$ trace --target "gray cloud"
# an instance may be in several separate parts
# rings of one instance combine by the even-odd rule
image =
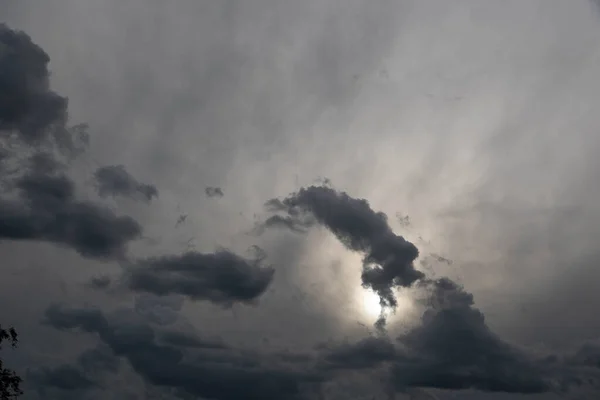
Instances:
[[[118,216],[107,208],[85,201],[77,200],[75,196],[75,184],[64,171],[65,166],[60,161],[60,154],[73,155],[87,144],[78,128],[67,129],[67,100],[49,89],[48,55],[24,33],[11,30],[5,25],[0,25],[0,129],[1,137],[15,163],[18,172],[17,176],[7,175],[0,177],[8,189],[0,200],[2,205],[0,213],[0,238],[15,240],[45,241],[69,247],[86,257],[106,259],[125,257],[127,243],[141,236],[141,227],[133,218]],[[20,159],[23,154],[32,154],[23,163]],[[16,150],[9,150],[16,141]]]
[[[15,182],[20,199],[16,201],[12,200],[4,200],[0,214],[0,237],[6,239],[40,241],[46,241],[71,247],[83,256],[102,259],[113,258],[121,258],[125,256],[128,242],[140,238],[142,229],[140,225],[130,217],[117,216],[110,209],[75,199],[73,182],[64,174],[51,175],[38,172],[33,172],[24,175]]]
[[[397,347],[386,337],[371,337],[361,340],[356,343],[349,344],[337,345],[325,351],[323,359],[327,368],[354,369],[359,369],[374,368],[385,362],[390,362],[396,360],[399,354]]]
[[[67,99],[57,94],[49,89],[49,77],[47,66],[50,59],[44,50],[32,42],[30,37],[25,33],[12,30],[4,24],[0,24],[0,78],[0,94],[0,129],[4,132],[16,132],[26,142],[30,144],[38,144],[47,140],[49,135],[57,134],[66,118]]]
[[[139,182],[127,171],[123,165],[101,166],[95,171],[94,175],[97,185],[98,194],[103,197],[112,196],[119,196],[135,198],[140,198],[145,201],[150,202],[154,197],[158,197],[158,189],[153,185]]]
[[[100,377],[80,366],[76,352],[100,335],[72,335],[36,326],[40,310],[52,301],[98,306],[125,343],[148,334],[125,326],[141,319],[152,327],[155,344],[179,349],[185,356],[221,364],[251,366],[282,346],[291,350],[287,367],[306,371],[314,353],[319,351],[317,376],[330,378],[310,399],[404,399],[410,385],[478,387],[484,390],[531,391],[540,385],[569,387],[569,393],[526,395],[440,389],[430,390],[441,399],[531,400],[596,398],[598,390],[588,383],[597,376],[595,341],[599,333],[597,280],[598,194],[597,186],[598,120],[598,15],[590,12],[589,1],[546,0],[491,2],[467,0],[451,4],[390,0],[358,1],[319,0],[181,1],[175,6],[133,0],[130,8],[115,0],[94,3],[69,0],[0,0],[4,18],[32,35],[52,57],[52,88],[69,98],[69,117],[90,122],[90,126],[69,127],[59,105],[32,112],[1,129],[2,200],[21,210],[24,191],[17,184],[25,176],[67,177],[75,189],[70,201],[90,204],[89,197],[135,218],[154,241],[127,241],[124,249],[79,260],[71,244],[47,238],[1,241],[0,250],[3,262],[0,286],[1,320],[16,325],[23,334],[23,345],[6,362],[20,367],[70,365],[84,377],[106,387],[72,391],[48,388],[46,398],[147,398],[151,399],[192,398],[179,379],[158,387],[131,369],[126,355],[119,372]],[[388,218],[389,230],[416,244],[421,255],[414,262],[428,277],[393,289],[399,311],[387,317],[387,336],[363,339],[359,323],[371,324],[375,318],[370,298],[363,299],[360,258],[368,251],[345,251],[309,212],[299,221],[284,208],[269,220],[268,227],[298,228],[305,236],[275,230],[259,237],[246,235],[264,201],[309,185],[317,175],[330,177],[342,191],[367,199],[373,210],[409,215],[411,220]],[[260,307],[220,307],[208,301],[170,303],[175,297],[122,291],[92,291],[82,283],[99,273],[112,277],[105,289],[120,281],[121,265],[95,262],[127,252],[130,260],[164,254],[179,254],[190,237],[201,255],[223,246],[239,252],[255,243],[265,248],[277,272],[260,299]],[[86,157],[72,158],[87,146],[86,132],[93,133],[89,155],[101,165],[125,164],[135,177],[160,186],[160,199],[150,207],[98,198],[77,183],[95,174]],[[52,90],[26,90],[29,104],[52,104]],[[206,201],[205,182],[227,189],[218,202]],[[107,310],[123,305],[134,308],[117,322]],[[564,356],[537,358],[554,345],[566,347]],[[54,114],[56,128],[34,131]],[[50,198],[65,192],[32,188]],[[22,77],[28,68],[0,70]],[[458,353],[447,363],[451,338]],[[173,229],[182,209],[190,217]],[[211,339],[188,334],[196,326]],[[253,350],[242,357],[233,343]],[[325,340],[331,346],[312,350],[312,344]],[[171,367],[171,353],[159,351]],[[436,280],[449,275],[454,283]]]
[[[80,370],[70,365],[64,365],[54,368],[43,368],[29,372],[27,378],[32,381],[34,385],[38,386],[39,394],[45,396],[48,389],[57,389],[70,392],[75,391],[86,391],[96,387],[96,384],[85,376]]]
[[[100,339],[111,348],[115,354],[128,360],[135,371],[151,384],[161,387],[168,387],[181,390],[192,395],[221,400],[238,399],[242,397],[250,399],[289,399],[298,398],[303,383],[307,384],[316,379],[309,374],[285,365],[269,365],[268,359],[245,359],[243,355],[222,346],[199,346],[200,341],[196,339],[186,340],[167,335],[171,343],[176,342],[177,347],[159,343],[156,332],[148,325],[121,325],[111,322],[101,311],[88,309],[69,309],[53,305],[46,311],[46,322],[58,329],[78,330],[99,335]],[[190,354],[192,349],[206,349],[214,353]],[[187,349],[185,355],[182,349]]]
[[[222,197],[225,195],[220,187],[213,187],[209,186],[205,188],[205,192],[206,196],[211,197]]]
[[[58,150],[67,151],[71,154],[82,149],[87,144],[88,138],[81,125],[72,130],[67,128],[67,99],[59,95],[50,89],[48,66],[50,59],[47,53],[40,47],[32,42],[30,37],[23,32],[13,30],[4,24],[0,24],[0,131],[4,138],[14,134],[28,145],[36,146],[53,144]]]
[[[180,390],[189,394],[228,400],[243,393],[249,398],[311,398],[327,383],[333,381],[343,372],[380,371],[382,385],[393,392],[412,393],[422,387],[452,389],[478,389],[488,392],[533,393],[556,391],[563,392],[569,389],[597,384],[598,367],[581,355],[593,353],[588,347],[565,360],[529,357],[499,339],[486,327],[478,310],[471,308],[471,296],[447,280],[436,281],[436,292],[433,296],[440,304],[425,314],[423,324],[394,341],[384,337],[370,337],[354,343],[320,346],[315,354],[273,353],[249,352],[234,348],[223,343],[205,339],[195,333],[154,328],[144,322],[115,318],[96,309],[76,309],[53,305],[46,310],[45,323],[59,330],[80,331],[97,334],[105,346],[86,351],[71,365],[45,370],[49,386],[66,384],[59,378],[65,370],[71,384],[79,383],[90,390],[98,385],[86,384],[94,373],[98,382],[99,373],[116,373],[118,366],[115,356],[128,360],[136,372],[152,385]],[[198,373],[207,379],[198,379]]]
[[[173,331],[164,331],[161,336],[161,341],[167,344],[175,347],[190,348],[215,349],[227,349],[226,345],[218,341],[206,340],[185,332]]]
[[[161,325],[169,325],[173,323],[177,320],[179,311],[181,310],[184,300],[182,296],[161,297],[145,293],[135,297],[134,308],[137,313],[145,317],[149,321]]]
[[[178,294],[187,296],[194,300],[207,300],[218,304],[230,305],[236,302],[251,303],[266,291],[274,276],[274,268],[261,266],[259,261],[247,260],[227,250],[222,250],[215,253],[207,254],[191,251],[178,255],[156,257],[138,261],[135,265],[128,267],[124,275],[125,283],[130,290],[162,295]]]
[[[317,222],[328,228],[349,249],[366,253],[365,262],[378,263],[375,267],[363,267],[363,284],[375,290],[382,299],[382,304],[392,306],[397,305],[394,290],[417,283],[429,290],[425,312],[419,325],[401,336],[402,351],[396,352],[395,346],[386,339],[372,338],[347,347],[342,346],[329,354],[326,360],[342,368],[371,368],[384,362],[393,362],[392,382],[399,391],[411,387],[425,387],[447,389],[474,389],[493,392],[540,393],[556,389],[554,378],[565,380],[564,376],[552,377],[541,363],[537,363],[533,358],[495,335],[486,325],[484,315],[474,307],[473,295],[448,278],[435,280],[427,279],[423,273],[414,269],[413,262],[418,254],[417,248],[403,238],[394,234],[388,224],[386,215],[372,210],[366,200],[357,199],[328,187],[312,187],[302,189],[281,201],[271,199],[267,204],[270,209],[287,212],[287,218],[295,218],[294,224],[309,226]],[[301,220],[307,211],[316,219],[307,223]],[[373,281],[372,270],[383,279]],[[386,323],[380,319],[377,324]]]
[[[311,186],[302,189],[281,201],[271,199],[267,204],[269,209],[288,213],[285,217],[276,217],[280,223],[267,222],[266,226],[281,225],[297,229],[298,226],[309,226],[314,222],[306,218],[306,214],[314,216],[315,220],[327,228],[349,249],[365,254],[362,278],[363,286],[374,290],[380,297],[383,306],[396,307],[397,303],[393,290],[398,287],[408,287],[418,280],[424,277],[423,273],[415,269],[414,263],[419,253],[415,246],[393,232],[387,221],[387,215],[373,211],[366,200],[353,198],[343,192],[339,192],[327,186]]]
[[[432,308],[425,312],[420,325],[398,339],[406,347],[406,359],[394,364],[394,381],[400,387],[408,386],[453,389],[476,389],[495,392],[537,393],[548,391],[552,388],[543,370],[532,358],[499,338],[487,327],[483,314],[473,306],[473,296],[448,279],[444,278],[430,283],[433,287],[431,296]]]
[[[94,289],[106,289],[111,285],[112,281],[111,277],[106,275],[104,275],[100,276],[92,277],[86,285]]]
[[[89,374],[93,374],[109,372],[116,373],[119,368],[119,359],[114,356],[108,347],[104,346],[99,346],[85,351],[78,356],[77,363],[80,366],[82,370]]]

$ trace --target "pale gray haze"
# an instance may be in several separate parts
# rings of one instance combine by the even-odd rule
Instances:
[[[1,360],[23,377],[23,399],[373,400],[377,399],[536,400],[600,398],[600,91],[600,2],[581,0],[0,0],[0,325],[19,331],[18,349],[1,348]]]

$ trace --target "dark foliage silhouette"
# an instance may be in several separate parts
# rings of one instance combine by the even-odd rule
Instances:
[[[16,372],[8,368],[5,368],[1,357],[0,359],[0,400],[5,400],[14,399],[23,393],[20,387],[22,380],[16,373]],[[17,333],[14,328],[3,329],[0,325],[0,351],[5,341],[9,343],[11,347],[16,348],[18,341]]]

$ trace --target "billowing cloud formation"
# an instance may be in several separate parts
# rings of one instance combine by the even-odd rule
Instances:
[[[398,339],[406,350],[402,360],[394,365],[394,383],[400,387],[433,387],[449,389],[477,389],[486,391],[503,392],[536,393],[549,390],[550,386],[541,367],[535,364],[533,360],[492,333],[485,323],[484,315],[473,306],[473,296],[450,280],[445,278],[430,283],[432,290],[430,308],[424,314],[420,325]]]
[[[66,128],[67,118],[67,99],[59,95],[50,89],[49,80],[49,73],[47,68],[50,58],[44,50],[32,42],[30,37],[25,33],[12,30],[4,24],[0,24],[0,135],[4,138],[15,135],[28,145],[38,146],[44,144],[52,144],[60,150],[72,152],[79,149],[87,144],[87,136],[80,126],[70,130]]]
[[[8,132],[18,132],[27,143],[38,143],[46,139],[44,135],[54,131],[46,129],[52,125],[59,124],[66,119],[67,100],[49,89],[49,78],[47,66],[50,59],[44,50],[32,42],[29,36],[24,33],[11,30],[3,23],[0,27],[0,130]]]
[[[209,186],[205,188],[205,194],[209,197],[223,197],[224,195],[223,190],[219,187],[213,187]]]
[[[207,300],[217,304],[230,305],[235,302],[249,303],[257,299],[268,287],[274,277],[274,269],[260,265],[260,260],[248,260],[226,250],[222,250],[215,253],[207,254],[191,251],[182,254],[150,258],[138,261],[135,265],[128,267],[124,274],[126,285],[133,291],[150,293],[163,296],[173,294],[185,295],[194,300]]]
[[[71,395],[75,398],[82,398],[83,394],[92,390],[101,388],[103,378],[107,375],[114,374],[118,372],[120,365],[120,359],[114,355],[111,349],[105,345],[102,344],[94,348],[88,349],[79,354],[79,355],[73,364],[63,364],[52,367],[47,366],[38,368],[31,369],[27,371],[27,381],[37,392],[42,398],[53,398],[58,393],[66,395]]]
[[[64,174],[49,174],[37,171],[32,171],[15,180],[18,200],[6,199],[1,200],[0,221],[0,237],[5,239],[46,241],[71,247],[83,256],[102,259],[111,258],[120,258],[125,256],[127,243],[141,236],[141,227],[133,218],[117,216],[110,209],[87,202],[79,201],[75,198],[73,182]]]
[[[73,364],[38,370],[38,376],[45,376],[46,387],[62,387],[67,376],[73,388],[92,390],[101,386],[103,375],[118,373],[118,358],[124,358],[146,382],[156,386],[181,391],[186,394],[217,399],[233,399],[243,394],[243,398],[288,399],[316,398],[326,384],[349,373],[368,370],[379,375],[380,383],[387,393],[412,393],[422,387],[453,389],[473,388],[489,392],[538,393],[564,389],[593,382],[572,378],[585,376],[583,368],[588,368],[590,378],[598,375],[597,367],[589,368],[580,361],[557,361],[554,367],[545,359],[533,360],[498,339],[481,323],[476,310],[464,311],[464,315],[471,315],[473,319],[456,317],[458,307],[471,308],[468,302],[445,306],[424,316],[423,325],[394,341],[386,337],[370,337],[351,344],[320,346],[315,354],[266,353],[242,351],[219,341],[205,339],[194,332],[155,328],[143,321],[114,318],[97,309],[86,308],[78,309],[54,305],[45,310],[45,323],[59,330],[80,331],[98,335],[102,343],[101,347],[83,352]],[[441,282],[445,294],[438,293],[433,297],[449,295],[449,282]]]
[[[379,295],[383,306],[396,307],[397,303],[393,290],[397,287],[408,287],[425,275],[414,268],[413,264],[419,253],[414,245],[392,231],[387,221],[387,215],[373,211],[366,200],[353,198],[343,192],[339,192],[327,186],[312,186],[302,189],[281,201],[274,199],[266,203],[269,210],[286,212],[286,217],[276,216],[277,224],[272,218],[268,220],[267,226],[287,226],[296,231],[302,227],[307,227],[317,222],[331,231],[347,248],[365,254],[362,276],[363,286],[371,289]],[[307,218],[307,214],[315,219]]]
[[[118,216],[108,208],[76,199],[74,184],[64,170],[66,166],[61,160],[61,156],[67,156],[67,161],[87,146],[87,137],[81,126],[70,129],[67,125],[67,100],[49,89],[48,55],[25,34],[11,30],[6,25],[0,25],[0,137],[5,153],[4,162],[12,165],[12,171],[2,170],[0,178],[6,189],[0,199],[0,238],[14,240],[47,241],[72,248],[85,257],[104,259],[124,257],[129,242],[140,237],[142,229],[136,221],[129,217]]]
[[[161,336],[152,327],[142,324],[133,324],[127,325],[113,321],[99,310],[89,309],[69,309],[53,305],[46,311],[46,322],[57,329],[68,330],[78,330],[99,335],[101,341],[109,347],[115,355],[128,360],[134,370],[149,383],[156,386],[179,390],[190,395],[219,400],[256,399],[299,399],[303,386],[318,382],[319,378],[291,362],[283,362],[280,357],[250,357],[229,347],[221,346],[200,346],[201,340],[194,338],[183,339],[172,336],[165,336],[170,344],[161,342]]]
[[[365,253],[365,265],[362,276],[364,285],[373,289],[382,297],[382,303],[392,307],[397,303],[392,290],[418,282],[419,286],[429,291],[422,323],[399,338],[397,347],[385,337],[372,338],[331,350],[324,359],[329,367],[339,369],[373,368],[384,363],[391,365],[390,382],[398,391],[421,387],[449,389],[475,389],[494,392],[541,393],[556,388],[554,380],[567,380],[567,374],[553,376],[542,362],[535,360],[495,335],[487,326],[483,314],[474,307],[473,296],[447,277],[437,280],[427,279],[424,274],[414,269],[413,262],[418,254],[416,246],[393,233],[384,214],[373,211],[365,200],[356,199],[328,187],[311,186],[303,189],[281,201],[272,199],[266,204],[272,211],[283,211],[294,226],[310,226],[317,222],[328,228],[349,249]],[[315,220],[306,217],[308,212]],[[380,318],[379,324],[386,323]]]
[[[396,340],[386,336],[366,338],[355,343],[319,348],[314,366],[311,352],[270,356],[263,351],[248,352],[174,328],[183,295],[224,305],[252,301],[262,294],[272,281],[272,270],[224,251],[209,255],[194,252],[142,260],[125,269],[125,283],[136,292],[135,317],[143,316],[145,323],[119,320],[101,310],[52,307],[47,312],[48,323],[58,329],[84,331],[101,340],[101,346],[81,353],[73,365],[66,364],[32,371],[40,387],[68,391],[79,399],[78,391],[96,391],[101,385],[103,373],[116,374],[121,358],[150,386],[169,389],[169,395],[180,398],[238,399],[303,398],[312,385],[340,377],[343,381],[381,371],[379,384],[395,392],[421,386],[457,389],[475,388],[486,391],[537,392],[553,389],[555,379],[561,385],[589,383],[598,367],[598,348],[588,345],[571,357],[538,360],[508,344],[489,329],[481,312],[473,305],[473,296],[451,280],[429,280],[412,265],[418,254],[416,247],[393,233],[384,214],[373,211],[365,201],[323,187],[304,188],[283,201],[270,201],[270,207],[284,215],[274,215],[264,225],[269,228],[284,227],[302,232],[317,224],[325,226],[352,250],[364,254],[363,284],[379,293],[383,306],[395,306],[394,289],[419,284],[429,297],[421,322]],[[2,194],[0,228],[12,233],[6,238],[49,241],[73,248],[85,256],[100,258],[122,258],[129,242],[139,235],[139,228],[122,235],[115,213],[77,198],[62,158],[85,143],[84,129],[66,128],[66,100],[50,91],[47,82],[47,56],[28,56],[45,54],[23,34],[4,29],[1,43],[0,132],[7,145],[0,153],[3,174],[3,182],[11,191]],[[319,66],[328,66],[336,80],[329,88],[328,100],[347,97],[341,66],[350,64],[337,52],[334,41],[321,38],[346,35],[336,28],[333,36],[328,26],[352,25],[325,12],[326,35],[317,34],[310,41],[318,42]],[[320,79],[310,79],[309,93],[326,81],[315,68],[303,69],[300,59],[313,63],[311,43],[291,64]],[[212,73],[205,80],[211,82],[210,91],[223,92]],[[379,28],[385,11],[376,11],[371,26]],[[112,280],[102,277],[92,282],[100,288],[110,285]],[[225,14],[238,21],[237,6]],[[377,46],[357,46],[353,38],[351,49],[371,49]],[[274,326],[282,316],[268,311]],[[42,65],[37,76],[27,63]],[[324,103],[310,101],[315,110],[322,111]],[[285,120],[281,108],[274,108],[278,120]],[[101,398],[122,398],[117,390]],[[20,68],[8,68],[10,59],[22,64]],[[297,308],[284,309],[295,320]],[[294,98],[304,89],[291,86]],[[370,5],[364,11],[388,9]],[[328,393],[308,397],[330,399]],[[233,120],[234,111],[225,113],[227,120]],[[19,164],[21,156],[29,157],[25,164]],[[6,168],[10,163],[17,163],[20,168]],[[286,39],[285,48],[297,41]],[[22,154],[11,147],[16,141]],[[333,398],[354,398],[337,394]],[[50,392],[42,398],[54,398]],[[89,211],[82,217],[81,208]],[[108,217],[96,216],[103,211]],[[14,104],[5,99],[16,98]]]
[[[158,196],[158,189],[153,185],[140,182],[136,179],[127,171],[123,165],[103,166],[95,171],[94,175],[97,185],[98,194],[103,197],[112,196],[119,196],[135,198],[140,198],[149,203],[153,198]]]

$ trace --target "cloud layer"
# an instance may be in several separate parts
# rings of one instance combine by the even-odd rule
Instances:
[[[32,35],[0,24],[0,255],[3,260],[0,300],[12,306],[0,311],[1,323],[15,324],[23,338],[19,351],[1,354],[25,379],[25,399],[334,399],[483,398],[513,399],[592,398],[600,389],[597,336],[595,280],[598,190],[594,190],[597,113],[592,109],[600,89],[595,83],[598,21],[589,2],[546,1],[431,5],[414,1],[323,1],[181,2],[175,7],[150,4],[130,9],[112,0],[95,3],[50,0],[42,4],[0,2],[9,20]],[[548,343],[561,343],[563,348],[549,349]]]

